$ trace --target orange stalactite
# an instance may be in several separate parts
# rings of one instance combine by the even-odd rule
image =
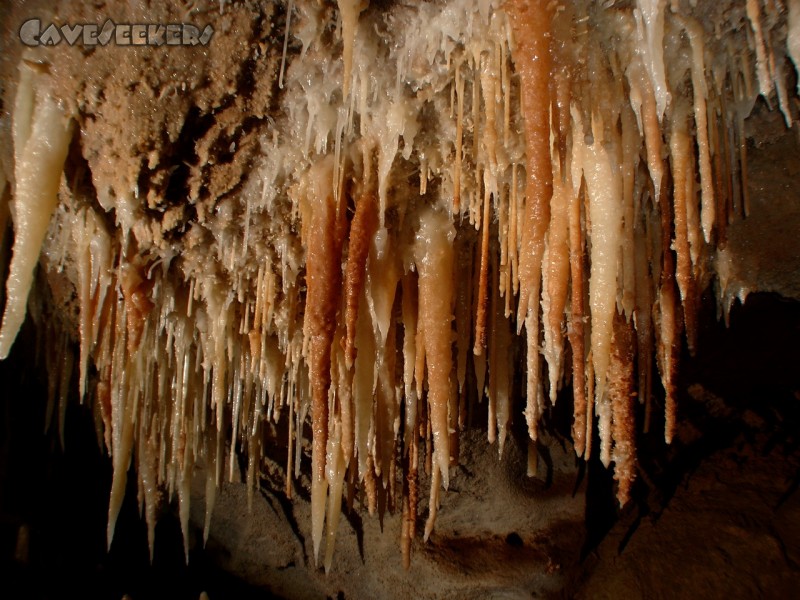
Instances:
[[[550,47],[551,37],[552,6],[549,0],[536,0],[531,2],[512,0],[506,6],[513,34],[512,58],[520,80],[521,107],[524,125],[527,176],[519,268],[520,292],[518,323],[525,322],[528,343],[527,372],[527,389],[528,405],[525,412],[530,436],[536,440],[540,413],[539,400],[539,298],[541,287],[542,260],[549,221],[549,206],[552,193],[552,170],[550,148],[550,107],[551,103],[550,84],[552,64]]]

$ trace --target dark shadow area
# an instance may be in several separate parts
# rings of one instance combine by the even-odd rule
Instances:
[[[61,451],[55,421],[48,432],[44,431],[48,379],[43,367],[37,365],[33,330],[29,321],[22,331],[9,358],[0,362],[0,545],[0,570],[7,590],[25,591],[18,598],[42,599],[72,597],[120,600],[126,593],[132,600],[162,598],[196,600],[204,590],[212,598],[273,598],[268,592],[252,587],[220,569],[210,555],[201,548],[202,532],[193,532],[188,567],[185,560],[177,508],[166,506],[157,524],[153,564],[149,561],[146,527],[136,502],[136,478],[132,471],[110,551],[106,551],[106,522],[112,470],[110,458],[99,447],[91,408],[71,396],[66,413],[65,450]]]
[[[587,538],[583,554],[583,573],[578,579],[590,580],[588,587],[578,583],[579,597],[613,596],[636,579],[644,588],[673,572],[682,573],[681,586],[706,579],[711,595],[738,581],[741,585],[733,597],[747,597],[756,588],[763,598],[787,591],[787,582],[800,577],[797,561],[800,506],[797,495],[800,477],[800,303],[772,294],[751,294],[744,305],[736,304],[731,311],[729,327],[713,318],[713,306],[707,308],[696,357],[683,356],[679,383],[678,424],[673,444],[665,445],[662,426],[638,435],[638,474],[629,505],[622,509],[613,501],[614,485],[612,473],[593,459],[588,465],[587,510]],[[663,420],[661,403],[654,402],[653,425]],[[686,597],[678,585],[675,597]],[[641,597],[632,588],[629,597]]]

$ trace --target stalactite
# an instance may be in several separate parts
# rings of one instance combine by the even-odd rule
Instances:
[[[58,204],[58,188],[71,137],[72,123],[70,117],[51,95],[47,87],[46,75],[34,71],[35,67],[23,62],[20,66],[21,74],[15,99],[13,134],[15,162],[14,169],[15,184],[12,211],[15,235],[6,288],[6,300],[0,332],[0,358],[6,358],[25,317],[26,306],[41,248],[44,242],[50,220]]]
[[[448,407],[451,390],[450,382],[452,363],[451,357],[453,305],[452,275],[453,261],[452,242],[456,232],[447,217],[442,213],[430,209],[420,215],[420,224],[415,243],[415,262],[419,275],[419,322],[423,324],[426,368],[428,384],[428,402],[433,442],[433,479],[431,497],[438,496],[438,481],[447,489],[449,482],[450,448],[448,426]]]
[[[612,436],[614,440],[612,459],[614,463],[614,478],[618,483],[617,498],[621,507],[630,500],[631,486],[636,476],[635,459],[635,443],[636,421],[633,409],[634,373],[634,339],[631,324],[617,314],[614,321],[613,342],[614,347],[609,367],[609,393],[612,409]]]
[[[325,160],[314,167],[310,173],[305,198],[309,227],[304,233],[307,250],[307,294],[304,327],[308,350],[309,377],[311,385],[311,403],[313,438],[312,467],[312,513],[315,556],[318,556],[321,540],[328,480],[325,472],[328,441],[328,423],[329,415],[328,398],[331,381],[331,349],[339,304],[341,269],[341,250],[346,224],[343,208],[335,204],[333,197],[333,160]]]
[[[549,145],[550,133],[550,94],[549,83],[551,68],[550,47],[551,9],[547,1],[539,1],[531,3],[511,2],[508,7],[515,45],[512,49],[515,65],[521,81],[521,109],[524,117],[527,181],[525,195],[525,214],[521,244],[520,279],[521,288],[519,301],[518,324],[525,323],[527,338],[527,399],[526,418],[530,435],[535,441],[540,416],[539,345],[539,298],[541,286],[542,259],[549,216],[549,207],[552,194],[552,170]]]

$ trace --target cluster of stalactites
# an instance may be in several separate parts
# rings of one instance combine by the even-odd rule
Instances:
[[[14,116],[14,246],[0,346],[5,356],[22,319],[33,272],[51,215],[56,214],[49,252],[70,257],[80,308],[78,378],[81,398],[91,391],[114,467],[109,514],[109,544],[124,493],[129,464],[134,460],[151,544],[160,494],[178,495],[184,536],[188,531],[190,487],[195,463],[206,464],[206,537],[215,493],[224,475],[238,477],[237,450],[246,451],[248,489],[255,489],[266,436],[281,422],[287,425],[286,493],[301,474],[303,426],[310,414],[312,533],[315,557],[326,537],[325,568],[330,568],[344,490],[360,490],[371,513],[380,505],[402,512],[402,554],[407,566],[419,509],[420,469],[431,482],[425,538],[433,531],[441,487],[447,488],[469,402],[488,398],[488,435],[501,454],[521,397],[530,438],[537,441],[541,416],[570,379],[574,398],[573,440],[577,455],[590,458],[596,423],[600,459],[614,468],[620,504],[627,501],[635,474],[636,398],[645,405],[643,428],[649,428],[654,361],[665,390],[665,439],[670,442],[675,428],[676,363],[683,340],[694,351],[698,294],[710,281],[713,253],[733,215],[748,208],[744,122],[757,93],[777,92],[781,107],[788,106],[771,23],[755,0],[746,4],[752,53],[713,39],[697,19],[671,11],[664,0],[642,0],[631,10],[605,9],[595,3],[507,2],[503,11],[491,3],[464,1],[395,9],[397,45],[381,43],[374,22],[380,15],[359,2],[340,0],[342,56],[320,47],[323,25],[313,4],[289,5],[303,48],[280,74],[287,121],[268,147],[261,169],[262,192],[241,198],[243,226],[228,228],[215,250],[219,269],[201,269],[187,259],[157,260],[137,253],[126,232],[111,230],[91,209],[57,206],[60,174],[70,141],[69,117],[47,93],[46,75],[22,65]],[[63,407],[71,364],[50,370]],[[253,243],[254,231],[270,232],[268,253]],[[523,377],[515,377],[515,357],[524,356]],[[300,246],[286,241],[290,231],[300,231]]]

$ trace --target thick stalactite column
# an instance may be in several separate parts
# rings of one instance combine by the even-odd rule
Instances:
[[[312,463],[312,528],[314,532],[315,556],[318,555],[324,514],[324,503],[327,490],[325,471],[329,413],[328,394],[331,383],[331,348],[336,327],[336,317],[340,302],[341,284],[341,253],[346,224],[345,211],[340,209],[334,199],[333,188],[333,160],[330,156],[313,167],[310,173],[306,199],[306,210],[302,220],[309,225],[304,231],[306,254],[306,277],[307,291],[305,320],[304,324],[311,393],[311,411],[313,438]]]
[[[539,304],[542,262],[549,219],[550,200],[552,195],[552,169],[550,149],[550,123],[551,35],[552,10],[548,0],[513,0],[506,5],[514,38],[513,59],[521,81],[521,100],[524,126],[527,167],[526,197],[520,261],[520,297],[518,322],[525,320],[528,341],[527,372],[527,407],[525,412],[529,433],[534,440],[537,436],[538,419],[541,413],[539,354]]]

